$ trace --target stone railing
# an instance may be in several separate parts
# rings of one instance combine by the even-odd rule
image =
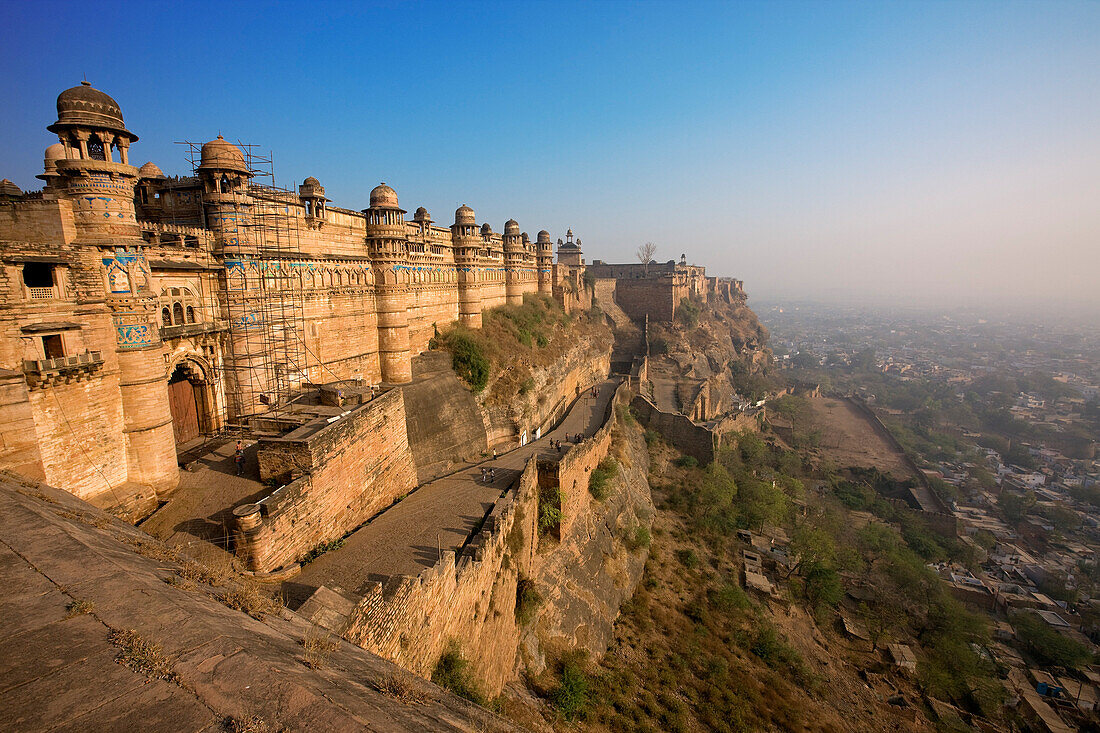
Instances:
[[[168,223],[163,223],[150,220],[139,220],[138,223],[142,231],[145,231],[157,233],[174,234],[182,236],[191,236],[203,239],[209,236],[210,232],[204,228],[192,226]]]

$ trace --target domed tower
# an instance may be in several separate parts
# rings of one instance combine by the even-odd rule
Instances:
[[[92,243],[112,244],[120,237],[140,239],[133,202],[133,193],[138,174],[138,170],[129,164],[128,148],[138,137],[126,129],[118,102],[85,81],[81,85],[64,91],[58,96],[56,104],[58,120],[46,129],[57,134],[64,151],[64,156],[53,159],[59,187],[72,204],[78,239]]]
[[[412,378],[408,317],[408,304],[409,290],[407,264],[408,246],[403,210],[399,208],[397,195],[389,185],[382,183],[370,192],[370,208],[366,210],[366,239],[374,273],[376,300],[377,324],[379,335],[379,363],[383,382],[398,384],[410,382]]]
[[[456,210],[455,222],[452,228],[452,242],[458,278],[459,321],[462,325],[472,328],[480,328],[482,324],[481,309],[480,259],[479,252],[482,246],[482,240],[476,223],[474,210],[464,204]]]
[[[309,176],[305,179],[299,189],[299,196],[305,208],[307,222],[311,227],[321,229],[326,219],[325,203],[330,200],[325,197],[325,190],[316,177]]]
[[[200,163],[197,170],[203,189],[203,202],[207,228],[213,232],[215,253],[233,256],[256,254],[259,243],[251,230],[253,201],[249,191],[249,182],[253,175],[240,148],[226,140],[220,135],[203,145],[200,154]]]
[[[542,230],[537,234],[536,252],[538,283],[538,292],[549,295],[553,292],[553,244],[548,231]]]
[[[138,137],[126,129],[120,107],[111,97],[83,81],[81,85],[64,91],[57,97],[58,120],[46,129],[57,134],[64,153],[57,157],[55,147],[47,151],[44,177],[48,175],[53,194],[71,201],[77,242],[93,252],[95,266],[102,268],[103,298],[114,326],[128,481],[161,489],[175,487],[179,475],[158,326],[156,296],[151,287],[149,268],[134,207],[134,190],[139,171],[129,164],[128,148]]]
[[[513,218],[506,222],[503,237],[503,246],[506,289],[506,303],[513,305],[521,305],[523,301],[523,260],[524,252],[519,225]]]
[[[559,239],[558,256],[557,262],[562,265],[579,266],[583,265],[582,256],[582,252],[579,239],[574,243],[573,236],[573,231],[569,229],[566,236],[566,240],[563,244]]]
[[[48,198],[55,198],[61,193],[60,188],[61,176],[57,168],[57,161],[65,159],[66,153],[64,145],[59,142],[49,146],[44,150],[43,173],[35,177],[45,182],[43,194]]]

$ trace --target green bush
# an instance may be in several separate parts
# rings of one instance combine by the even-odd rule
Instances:
[[[612,458],[604,458],[592,472],[590,477],[589,486],[589,490],[593,497],[599,500],[604,500],[608,495],[608,489],[607,485],[608,481],[616,475],[618,470],[618,465]]]
[[[635,551],[649,546],[651,542],[650,530],[645,525],[639,525],[628,531],[624,543],[628,550]]]
[[[578,662],[572,659],[568,659],[563,664],[559,683],[550,693],[550,701],[561,713],[568,720],[583,717],[589,705],[589,683],[588,678]]]
[[[750,608],[751,602],[744,590],[738,586],[730,583],[726,583],[717,588],[709,590],[707,594],[710,605],[718,612],[728,615],[734,612]]]
[[[526,625],[532,621],[538,609],[545,600],[535,587],[533,580],[520,575],[517,585],[517,598],[515,610],[515,617],[518,624]]]
[[[697,459],[691,456],[685,456],[678,457],[674,462],[676,465],[682,468],[694,468],[698,467],[699,463]]]
[[[539,499],[538,532],[540,536],[560,526],[562,515],[561,511],[562,497],[561,491],[556,487],[540,489]]]
[[[479,705],[484,705],[486,701],[484,696],[476,682],[469,667],[469,663],[463,656],[457,644],[452,644],[441,656],[434,669],[431,678],[434,683],[449,690],[455,694]]]
[[[647,429],[644,434],[644,438],[647,446],[653,446],[660,438],[659,434],[655,430]]]
[[[1024,612],[1013,617],[1012,622],[1019,640],[1032,655],[1043,665],[1051,665],[1078,668],[1091,661],[1092,656],[1087,648],[1075,640],[1059,634],[1036,614],[1029,612]]]
[[[699,558],[693,549],[682,549],[676,551],[676,558],[688,569],[693,569],[699,566],[700,562]]]
[[[430,344],[430,348],[444,348],[452,354],[453,367],[457,375],[470,386],[472,392],[476,394],[481,392],[487,384],[490,371],[490,363],[480,343],[469,334],[458,330],[453,330],[443,336],[433,338]]]

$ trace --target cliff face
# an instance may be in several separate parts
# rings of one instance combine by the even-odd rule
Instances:
[[[668,412],[682,412],[697,421],[709,421],[730,410],[742,399],[754,399],[761,390],[761,379],[770,361],[770,351],[767,347],[768,333],[755,314],[742,300],[729,303],[717,300],[699,304],[684,300],[673,324],[651,324],[649,376],[653,386],[652,398],[659,408]]]
[[[587,511],[574,523],[558,543],[544,541],[534,560],[532,581],[545,602],[521,639],[520,662],[530,673],[539,674],[555,659],[570,651],[583,650],[595,658],[603,654],[611,640],[620,605],[631,597],[641,577],[648,553],[649,531],[655,512],[647,479],[648,453],[641,429],[636,423],[617,420],[608,459],[616,464],[615,474],[607,482],[605,499],[599,500],[589,494]]]

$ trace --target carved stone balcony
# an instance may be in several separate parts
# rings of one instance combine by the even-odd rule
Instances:
[[[80,354],[49,359],[33,360],[23,360],[23,371],[31,389],[81,381],[89,378],[101,370],[104,362],[100,351],[90,351]]]

